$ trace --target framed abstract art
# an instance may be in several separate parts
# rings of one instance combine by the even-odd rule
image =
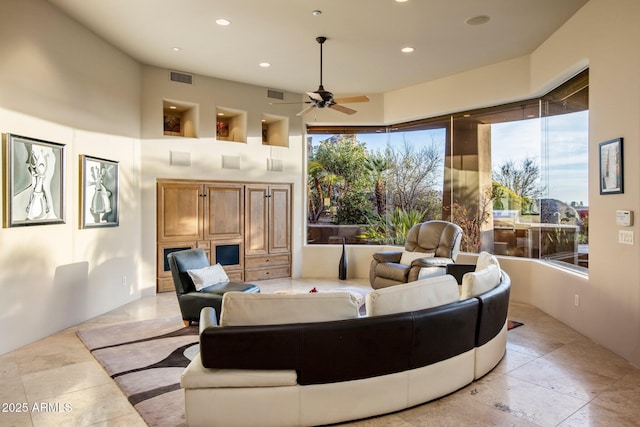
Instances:
[[[64,189],[65,163],[65,145],[7,133],[3,135],[4,153],[5,186],[4,197],[4,227],[11,227],[65,223]]]
[[[119,225],[119,166],[118,162],[81,154],[80,159],[81,179],[80,177],[81,187],[80,214],[81,228],[106,227],[115,227]]]
[[[603,142],[599,144],[600,183],[600,194],[619,194],[624,192],[623,181],[623,138],[618,138],[612,140]]]

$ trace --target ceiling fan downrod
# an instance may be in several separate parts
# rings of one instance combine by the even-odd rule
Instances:
[[[323,44],[327,39],[327,38],[323,36],[316,37],[316,41],[320,44],[320,84],[319,88],[320,90],[324,90],[323,85],[323,52],[322,48]]]

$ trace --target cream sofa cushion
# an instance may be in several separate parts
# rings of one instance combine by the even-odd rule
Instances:
[[[181,386],[186,389],[209,388],[230,388],[263,387],[293,386],[297,385],[297,374],[295,370],[262,370],[240,369],[216,369],[204,368],[198,353],[181,375]]]
[[[496,256],[485,251],[482,251],[477,258],[475,271],[484,270],[487,266],[492,265],[496,265],[500,272],[500,265],[498,260]]]
[[[366,297],[366,310],[367,316],[372,316],[406,312],[425,309],[451,303],[457,301],[459,297],[458,285],[454,277],[450,275],[445,275],[434,277],[379,289],[369,293]]]
[[[477,296],[494,288],[500,283],[500,269],[494,264],[486,266],[483,270],[478,270],[464,274],[462,281],[460,292],[460,300],[471,298]]]
[[[327,292],[288,294],[275,294],[232,292],[226,292],[223,297],[220,320],[220,326],[238,326],[320,322],[358,318],[358,301],[350,292]]]

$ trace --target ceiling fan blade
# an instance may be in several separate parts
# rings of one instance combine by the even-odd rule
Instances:
[[[312,104],[306,107],[302,110],[295,115],[297,116],[301,116],[307,113],[314,108],[315,108],[315,104]]]
[[[330,105],[329,107],[340,112],[350,115],[355,114],[357,111],[347,107],[337,104],[332,104],[334,105]]]
[[[321,101],[320,102],[324,101],[324,100],[321,95],[315,92],[306,92],[307,95],[311,98],[317,101]]]
[[[369,102],[369,98],[368,97],[363,95],[364,96],[358,96],[339,98],[335,98],[334,101],[339,104],[350,103],[356,103]]]
[[[311,101],[300,101],[296,102],[269,102],[269,105],[287,105],[300,104],[304,104],[311,103]]]

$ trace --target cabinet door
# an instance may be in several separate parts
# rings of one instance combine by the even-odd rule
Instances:
[[[270,187],[269,196],[269,253],[286,253],[290,252],[290,243],[291,239],[290,234],[291,227],[290,196],[290,186],[286,185],[275,185]]]
[[[204,189],[205,198],[204,237],[205,240],[213,240],[242,239],[244,232],[244,185],[240,184],[222,183],[217,183],[213,184],[205,184]]]
[[[203,209],[202,198],[202,185],[198,184],[182,183],[158,183],[157,194],[157,213],[158,241],[194,241],[203,239],[202,215]]]
[[[269,250],[268,237],[268,218],[269,214],[268,205],[268,187],[263,185],[246,185],[245,193],[245,255],[258,255],[267,254]]]

